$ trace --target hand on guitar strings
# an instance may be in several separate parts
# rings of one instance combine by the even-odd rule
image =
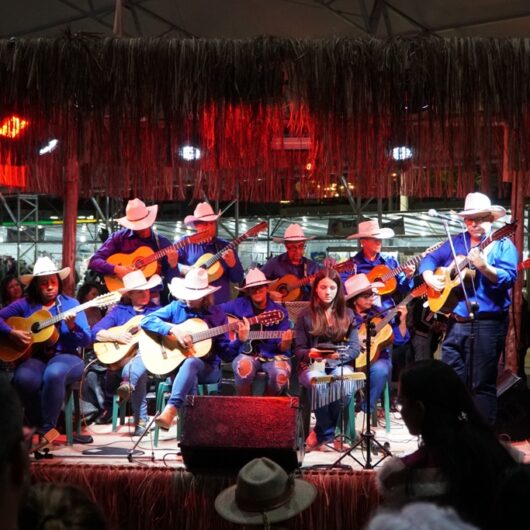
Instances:
[[[127,273],[133,272],[134,269],[132,267],[120,265],[115,265],[114,270],[114,274],[120,278],[120,279],[124,277]]]
[[[235,254],[233,250],[229,249],[224,253],[222,257],[226,264],[229,268],[233,268],[236,264],[236,259]]]
[[[411,279],[413,277],[416,270],[416,269],[415,265],[410,265],[403,267],[403,271],[405,274],[407,279]]]
[[[443,278],[438,276],[434,275],[433,271],[425,271],[423,274],[423,278],[428,287],[437,291],[443,291],[445,284]]]
[[[487,265],[483,252],[479,248],[475,247],[470,250],[468,254],[468,258],[471,263],[477,270],[482,271]]]
[[[193,345],[192,337],[190,333],[175,326],[170,329],[170,334],[182,347],[186,349],[190,349]]]
[[[72,313],[66,312],[63,317],[66,325],[70,331],[74,331],[76,327],[75,320],[75,313],[71,312]]]
[[[248,340],[250,328],[250,324],[247,318],[243,317],[243,319],[238,322],[238,329],[237,331],[239,340],[242,342],[246,342]]]
[[[167,257],[168,263],[170,268],[174,268],[177,266],[178,262],[178,252],[173,248],[169,248],[167,252]]]
[[[10,335],[14,341],[16,345],[21,347],[25,347],[30,345],[32,341],[32,337],[31,333],[23,330],[12,329]]]

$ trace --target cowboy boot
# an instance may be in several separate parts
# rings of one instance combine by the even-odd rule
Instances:
[[[178,415],[178,409],[174,405],[168,404],[164,409],[155,419],[155,424],[159,427],[165,430],[169,430],[173,424],[175,420]]]

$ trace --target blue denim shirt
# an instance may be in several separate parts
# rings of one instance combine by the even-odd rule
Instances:
[[[230,282],[239,284],[244,279],[244,271],[236,250],[233,250],[236,258],[236,265],[232,268],[228,267],[222,257],[219,261],[224,271],[220,278],[210,283],[210,285],[217,286],[222,286],[213,296],[215,304],[226,302],[231,299]],[[210,243],[200,244],[191,244],[179,250],[179,263],[188,266],[195,264],[198,259],[203,255],[207,253],[215,254],[220,250],[228,245],[229,242],[216,237]]]
[[[497,282],[493,283],[477,270],[474,282],[475,290],[471,287],[467,291],[471,302],[476,301],[479,307],[478,312],[494,313],[498,312],[503,313],[507,312],[511,303],[511,289],[517,276],[518,251],[510,239],[503,239],[492,243],[485,249],[487,253],[486,262],[497,270]],[[429,270],[433,271],[438,267],[446,267],[454,260],[448,241],[439,248],[426,256],[422,261],[419,268],[420,273]],[[466,256],[471,248],[469,232],[457,234],[452,238],[457,256],[462,255]],[[462,317],[468,317],[468,312],[465,300],[460,300],[453,312]]]
[[[220,306],[226,313],[239,318],[256,316],[257,313],[249,297],[245,296],[225,303]],[[274,302],[268,296],[266,308],[262,311],[280,310],[284,314],[284,318],[278,323],[267,326],[259,324],[251,327],[251,330],[262,330],[269,331],[280,330],[284,331],[290,329],[290,323],[287,311],[284,307]],[[279,352],[278,346],[282,339],[265,339],[267,340],[252,341],[252,346],[253,352],[267,358],[271,358],[281,353],[289,356],[290,352]],[[244,343],[240,348],[240,354],[244,349]]]
[[[91,335],[85,312],[81,311],[75,315],[75,327],[73,331],[69,330],[64,320],[58,323],[60,336],[54,347],[57,354],[62,353],[77,354],[77,348],[81,348],[89,346],[92,342]],[[11,327],[4,321],[9,318],[15,316],[27,318],[37,311],[44,308],[41,304],[30,304],[25,297],[14,302],[8,306],[0,310],[0,336],[7,336],[11,331]],[[63,294],[59,294],[56,301],[57,302],[52,308],[46,308],[52,316],[66,312],[70,309],[80,305],[76,299]]]

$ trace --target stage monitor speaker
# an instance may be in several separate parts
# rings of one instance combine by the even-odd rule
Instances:
[[[182,411],[182,432],[180,446],[184,463],[187,469],[192,472],[236,472],[252,459],[265,456],[276,462],[289,472],[301,466],[304,454],[304,438],[298,398],[286,397],[202,396],[188,396]]]

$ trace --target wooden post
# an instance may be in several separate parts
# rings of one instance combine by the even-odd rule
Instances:
[[[76,245],[76,238],[78,207],[79,189],[79,166],[78,161],[72,157],[68,161],[65,170],[65,190],[63,204],[63,217],[64,221],[63,228],[63,243],[62,266],[69,266],[71,269],[71,274],[63,281],[63,292],[71,296],[75,296],[76,277],[75,279]]]

